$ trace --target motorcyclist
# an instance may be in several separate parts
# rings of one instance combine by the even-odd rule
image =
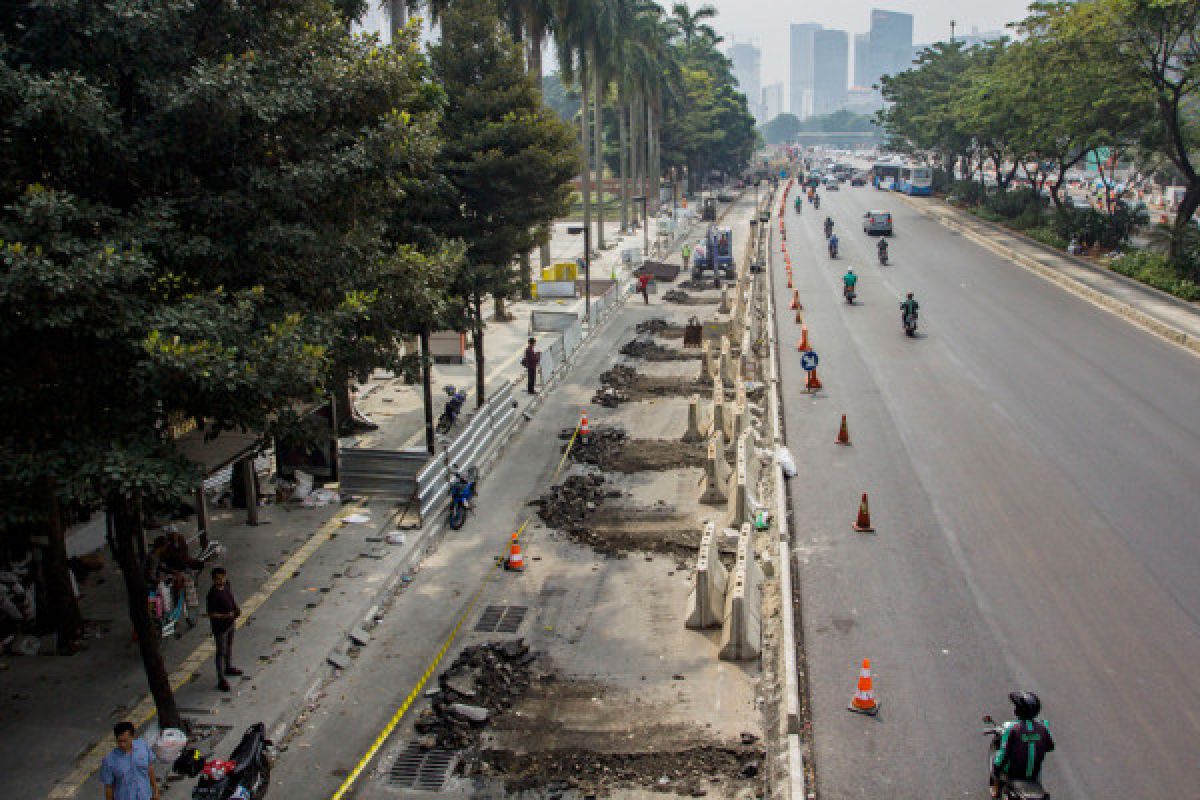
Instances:
[[[824,231],[827,238],[831,237],[834,227],[834,222],[830,216],[827,216],[824,222]]]
[[[910,315],[914,318],[918,316],[919,305],[915,299],[913,293],[909,291],[905,300],[900,305],[902,312],[902,320],[907,320]]]
[[[1014,706],[1014,714],[1017,719],[1004,723],[996,752],[992,762],[991,793],[992,798],[999,798],[1005,784],[1011,781],[1037,781],[1045,754],[1054,750],[1055,744],[1045,721],[1036,718],[1040,712],[1041,704],[1037,695],[1031,692],[1011,692],[1008,697]]]
[[[847,273],[843,276],[844,294],[850,293],[855,291],[858,277],[854,272],[853,268],[848,268]]]
[[[839,241],[837,235],[831,235],[828,243],[830,256],[835,258],[838,251],[838,245]]]
[[[880,238],[877,245],[877,250],[881,258],[887,257],[888,247],[889,247],[887,238]]]

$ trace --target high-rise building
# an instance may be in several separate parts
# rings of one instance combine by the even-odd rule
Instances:
[[[751,113],[759,123],[766,122],[761,106],[761,50],[750,43],[735,43],[728,49],[727,54],[732,63],[732,69],[739,88],[746,96],[749,109]]]
[[[909,68],[912,60],[913,36],[913,15],[904,13],[874,9],[871,12],[869,72],[867,76],[869,80],[864,82],[856,81],[860,86],[869,86],[876,83],[883,74],[896,74]]]
[[[845,107],[849,82],[849,39],[846,31],[823,29],[813,33],[813,60],[814,64],[813,103],[812,114],[817,115],[828,114]]]
[[[784,84],[780,81],[767,86],[762,89],[763,122],[769,122],[785,110],[783,105],[784,93]]]
[[[870,87],[873,82],[870,70],[870,33],[854,34],[854,58],[853,85],[857,87]]]
[[[810,23],[791,24],[790,31],[789,109],[792,114],[802,119],[812,115],[812,103],[814,88],[814,35],[822,29],[822,25]]]

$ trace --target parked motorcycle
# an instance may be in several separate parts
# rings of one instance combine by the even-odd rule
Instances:
[[[1038,781],[1026,780],[1016,780],[1011,782],[1007,781],[1001,784],[1001,797],[1005,800],[1050,800],[1050,796]],[[998,749],[1003,732],[1003,728],[989,715],[983,715],[982,720],[988,727],[984,728],[983,735],[990,736],[988,769],[990,774],[995,755]]]
[[[436,424],[436,431],[440,434],[447,434],[456,423],[466,400],[466,393],[449,384],[444,390],[448,396],[446,404]]]
[[[449,513],[448,524],[452,530],[458,530],[462,528],[473,499],[478,478],[478,469],[474,466],[469,467],[465,474],[459,471],[457,465],[452,465],[453,476],[449,488],[451,502]]]
[[[192,800],[262,800],[268,791],[272,766],[276,756],[275,746],[265,735],[265,726],[260,722],[250,726],[227,760],[203,757],[195,748],[187,748],[174,763],[173,768],[176,772],[199,780],[192,793]]]

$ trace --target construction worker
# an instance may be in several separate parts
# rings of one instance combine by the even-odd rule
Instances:
[[[648,287],[651,277],[650,273],[643,269],[638,275],[638,282],[637,284],[638,290],[643,296],[645,304],[648,305],[649,301],[648,296]]]
[[[684,268],[689,266],[692,253],[692,248],[690,244],[684,243],[682,247],[682,260]]]

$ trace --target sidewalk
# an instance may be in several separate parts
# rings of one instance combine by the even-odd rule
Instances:
[[[305,508],[295,503],[262,506],[259,527],[245,526],[243,510],[212,508],[210,534],[227,546],[226,566],[244,613],[234,649],[235,662],[247,671],[228,695],[217,690],[207,619],[199,617],[197,627],[163,643],[163,653],[182,714],[210,733],[204,749],[226,756],[249,723],[264,721],[269,732],[279,736],[338,672],[326,658],[351,658],[354,651],[346,635],[380,611],[379,602],[407,585],[424,555],[437,543],[431,530],[407,532],[403,545],[386,545],[383,534],[395,529],[393,505],[378,502]],[[89,576],[81,586],[83,615],[90,622],[84,651],[73,657],[0,657],[5,691],[0,697],[0,712],[6,720],[0,735],[0,764],[7,796],[68,798],[101,794],[95,773],[101,757],[111,748],[111,726],[124,718],[142,727],[154,716],[136,643],[132,641],[124,584],[117,566],[109,559],[102,570]],[[381,424],[370,445],[383,447],[423,445],[424,425],[419,388],[391,378],[368,383],[363,408]],[[582,310],[582,298],[567,302],[513,303],[514,322],[489,324],[486,333],[489,384],[523,377],[519,362],[532,309],[554,306],[556,310]],[[466,388],[473,404],[474,362],[434,367],[435,398],[445,382]],[[620,265],[621,246],[633,246],[630,236],[593,260],[593,273],[629,275]],[[191,781],[166,793],[180,798],[190,792]],[[355,512],[369,516],[364,523],[346,523],[342,519]],[[198,587],[202,600],[210,584],[206,572]],[[537,399],[518,393],[524,411]],[[194,530],[194,519],[180,525],[186,535]],[[582,236],[568,237],[581,252]],[[569,253],[568,242],[559,242],[559,253]]]
[[[905,197],[909,202],[922,213],[946,226],[959,231],[981,245],[1128,319],[1137,325],[1200,354],[1200,307],[1098,265],[1086,259],[1062,253],[995,224],[987,222],[937,199]]]

